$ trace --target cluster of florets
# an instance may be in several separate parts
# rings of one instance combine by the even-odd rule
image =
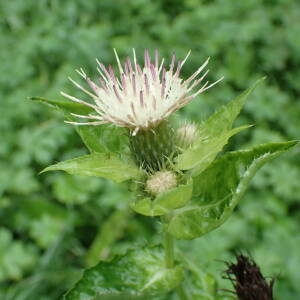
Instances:
[[[165,171],[159,171],[150,176],[146,182],[146,191],[155,196],[159,194],[177,186],[177,178],[175,173],[171,171],[163,170]]]
[[[168,70],[164,64],[164,58],[160,62],[158,51],[155,51],[155,59],[152,63],[148,50],[145,50],[143,68],[137,61],[135,52],[133,49],[133,63],[128,56],[123,66],[120,62],[118,55],[115,50],[115,55],[118,63],[119,75],[117,76],[114,70],[111,66],[107,68],[97,60],[99,73],[98,84],[92,81],[82,69],[76,71],[84,78],[92,91],[89,91],[72,79],[70,78],[73,84],[87,94],[94,100],[94,104],[82,100],[62,92],[62,95],[73,101],[78,102],[93,108],[96,114],[83,115],[73,114],[75,117],[94,120],[90,122],[68,122],[77,125],[99,125],[107,123],[111,123],[118,126],[130,128],[135,135],[141,129],[151,129],[156,127],[161,121],[166,119],[174,112],[187,104],[198,95],[211,87],[221,80],[222,78],[211,84],[207,81],[200,87],[197,87],[204,79],[209,71],[208,69],[199,79],[199,74],[204,70],[210,60],[208,58],[202,66],[197,69],[195,73],[186,80],[180,79],[180,72],[190,53],[182,60],[176,62],[176,58],[175,54],[172,55],[171,62]]]

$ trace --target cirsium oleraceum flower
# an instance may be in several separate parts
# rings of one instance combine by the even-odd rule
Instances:
[[[220,81],[222,78],[211,84],[207,81],[199,87],[206,76],[209,70],[200,76],[210,60],[208,58],[187,80],[183,80],[180,76],[180,72],[190,53],[181,61],[176,61],[175,53],[172,55],[171,62],[168,68],[166,69],[163,58],[159,63],[159,58],[158,51],[155,51],[155,57],[152,63],[148,50],[145,50],[144,57],[144,66],[141,67],[136,58],[135,50],[133,48],[133,61],[128,57],[124,64],[122,65],[115,49],[114,50],[119,70],[119,75],[116,74],[111,66],[106,67],[101,63],[97,59],[99,76],[97,84],[90,79],[82,69],[75,71],[85,79],[92,91],[89,91],[73,80],[69,78],[74,85],[90,96],[94,101],[94,105],[62,92],[62,95],[73,101],[89,106],[94,110],[95,114],[84,115],[72,114],[74,117],[93,120],[90,122],[66,122],[77,125],[99,125],[109,123],[113,124],[117,126],[129,128],[134,136],[140,130],[145,130],[154,128],[162,121],[168,118],[171,114],[187,104],[194,98]]]

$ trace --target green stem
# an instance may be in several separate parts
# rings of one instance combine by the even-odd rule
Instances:
[[[173,236],[166,232],[165,235],[165,264],[166,268],[173,268],[174,266],[174,240]],[[181,283],[180,285],[176,290],[176,292],[181,300],[189,300],[189,298],[184,289]]]
[[[181,300],[189,300],[189,298],[184,289],[182,284],[180,284],[180,285],[176,290],[176,291],[178,295]]]
[[[166,268],[173,268],[174,264],[174,239],[170,234],[166,232],[165,235],[165,262]]]
[[[172,235],[167,232],[165,232],[165,238],[164,242],[165,252],[165,264],[166,268],[173,268],[174,266],[174,239]],[[177,294],[181,300],[189,300],[189,298],[184,289],[182,284],[180,284],[176,291]],[[165,217],[161,219],[166,223],[168,222],[168,218],[165,216]]]

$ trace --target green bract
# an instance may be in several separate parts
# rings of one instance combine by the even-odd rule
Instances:
[[[120,299],[146,299],[150,299],[154,296],[167,294],[179,285],[183,279],[183,269],[179,267],[168,269],[164,267],[164,255],[161,247],[149,248],[145,249],[137,250],[129,250],[126,255],[115,257],[111,262],[101,262],[97,265],[85,271],[82,277],[76,285],[65,296],[65,300]]]
[[[189,179],[188,183],[179,185],[178,187],[171,189],[156,196],[154,200],[150,198],[145,198],[141,200],[136,200],[131,203],[131,208],[137,212],[144,215],[149,216],[158,216],[166,214],[177,208],[183,207],[190,199],[192,195],[193,184],[191,179]]]

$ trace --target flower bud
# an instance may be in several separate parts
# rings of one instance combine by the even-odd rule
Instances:
[[[151,175],[146,182],[146,191],[150,193],[151,195],[155,196],[159,194],[177,186],[177,181],[176,174],[170,171],[158,171]]]
[[[177,146],[183,149],[187,149],[188,148],[196,141],[199,136],[198,130],[196,125],[193,123],[186,123],[181,126],[181,127],[177,129],[176,134],[176,142]]]

